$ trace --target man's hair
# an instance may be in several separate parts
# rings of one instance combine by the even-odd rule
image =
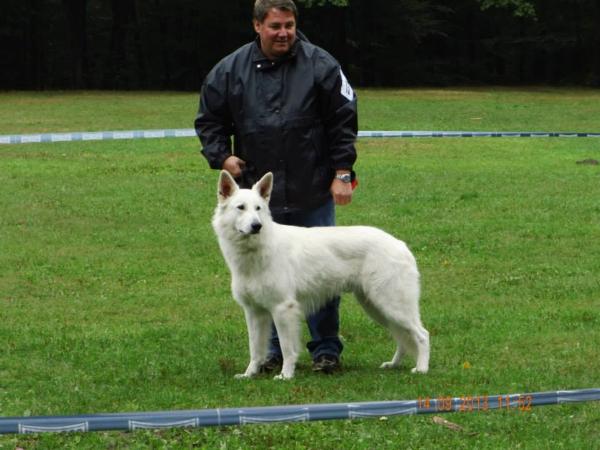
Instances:
[[[275,8],[280,10],[289,11],[293,13],[296,20],[298,19],[298,11],[296,6],[293,0],[256,0],[254,6],[253,18],[258,21],[262,23],[265,19],[270,9]]]

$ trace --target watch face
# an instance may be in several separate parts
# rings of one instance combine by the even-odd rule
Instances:
[[[351,175],[349,174],[345,174],[341,175],[338,175],[335,177],[346,183],[350,183],[351,181]]]

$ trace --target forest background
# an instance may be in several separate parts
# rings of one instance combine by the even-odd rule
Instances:
[[[563,85],[600,86],[600,1],[589,0],[297,0],[299,8],[299,27],[311,41],[325,48],[339,60],[353,85],[360,87],[439,86],[460,85]],[[3,0],[0,18],[0,90],[89,89],[198,91],[205,75],[219,59],[255,37],[251,26],[252,0]]]

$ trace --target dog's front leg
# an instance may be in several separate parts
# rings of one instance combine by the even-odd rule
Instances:
[[[300,324],[303,314],[299,304],[294,300],[290,299],[276,306],[272,312],[274,323],[278,333],[283,359],[283,365],[281,373],[274,378],[284,380],[293,378],[296,364],[300,351]]]
[[[244,307],[248,332],[250,356],[250,361],[246,371],[242,374],[235,375],[235,378],[241,379],[246,378],[250,378],[259,373],[260,369],[266,358],[268,347],[268,340],[270,333],[271,318],[267,311]]]

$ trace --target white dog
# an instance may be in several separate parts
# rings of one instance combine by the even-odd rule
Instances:
[[[256,375],[267,356],[272,320],[277,330],[283,357],[283,367],[278,379],[292,379],[301,347],[300,325],[304,316],[317,310],[331,297],[345,291],[352,291],[364,309],[373,319],[387,328],[395,339],[397,348],[392,360],[381,365],[385,368],[398,366],[406,350],[416,358],[416,366],[412,371],[418,373],[427,373],[429,360],[429,334],[422,325],[419,312],[419,274],[415,260],[405,243],[376,228],[359,226],[307,228],[281,225],[272,221],[268,205],[274,178],[269,172],[250,189],[240,189],[234,180],[226,171],[222,171],[218,183],[218,203],[212,223],[221,249],[232,275],[232,294],[244,310],[249,336],[250,362],[245,372],[235,377],[246,378]]]

